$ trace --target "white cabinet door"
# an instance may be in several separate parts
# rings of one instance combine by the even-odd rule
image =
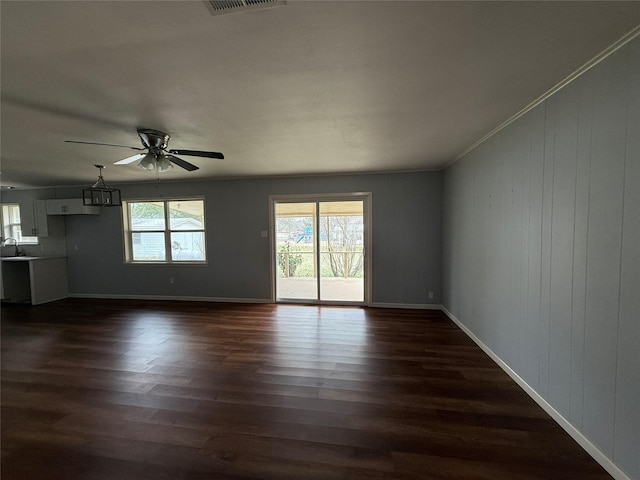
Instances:
[[[30,274],[28,261],[2,261],[2,299],[9,302],[18,303],[29,302],[31,297],[30,288]]]
[[[65,258],[39,258],[41,259],[29,261],[29,267],[31,294],[31,304],[36,305],[68,297],[67,286],[67,270]]]
[[[34,208],[34,203],[31,199],[27,201],[21,202],[19,203],[20,217],[21,230],[23,236],[34,236],[36,228],[36,222]]]
[[[100,208],[93,206],[85,206],[82,199],[54,199],[46,201],[47,205],[47,215],[68,215],[91,214],[100,214]]]
[[[61,215],[66,213],[66,200],[46,200],[47,210],[47,215]]]
[[[35,200],[33,201],[26,201],[20,204],[20,213],[22,236],[34,236],[45,237],[49,235],[46,200]]]

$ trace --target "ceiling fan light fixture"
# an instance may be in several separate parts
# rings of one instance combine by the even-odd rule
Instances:
[[[138,167],[144,170],[151,171],[155,169],[156,167],[156,156],[152,153],[147,153],[141,160],[139,164],[138,163]]]
[[[120,190],[112,188],[105,182],[102,176],[102,170],[106,167],[96,164],[95,167],[99,169],[99,174],[98,179],[91,187],[83,189],[83,204],[91,206],[100,206],[109,207],[122,205]]]
[[[158,158],[157,163],[157,168],[158,172],[163,173],[168,171],[172,169],[173,168],[173,164],[171,162],[166,156],[163,155]]]

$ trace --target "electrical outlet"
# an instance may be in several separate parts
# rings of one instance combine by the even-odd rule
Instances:
[[[429,299],[433,299],[434,298],[434,294],[431,290],[429,293],[428,291],[428,297]]]
[[[170,277],[169,279],[169,283],[172,284],[174,284],[174,277]]]

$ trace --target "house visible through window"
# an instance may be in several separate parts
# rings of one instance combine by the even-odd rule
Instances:
[[[125,248],[126,263],[206,263],[204,199],[183,199],[135,201],[123,201]]]
[[[20,244],[38,244],[38,237],[34,236],[23,236],[22,232],[20,214],[20,208],[18,204],[2,204],[2,207],[0,211],[0,218],[2,226],[2,242],[8,238],[13,238]]]

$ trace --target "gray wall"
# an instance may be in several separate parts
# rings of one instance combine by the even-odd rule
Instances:
[[[215,181],[125,185],[121,186],[123,199],[200,195],[205,195],[208,266],[123,265],[123,247],[121,209],[105,208],[100,216],[70,216],[65,218],[69,277],[69,291],[73,294],[104,295],[158,295],[260,300],[270,300],[270,260],[269,239],[261,237],[260,231],[269,229],[269,195],[372,191],[373,256],[372,263],[373,292],[372,301],[377,303],[416,304],[440,303],[441,257],[441,172],[405,173],[269,179],[219,180]],[[79,195],[78,189],[57,189],[51,192],[60,198]],[[434,299],[428,299],[428,291],[434,291]],[[175,284],[168,283],[170,276],[174,278]]]
[[[638,38],[447,169],[444,177],[443,252],[443,305],[601,451],[631,478],[640,480],[640,46]]]

